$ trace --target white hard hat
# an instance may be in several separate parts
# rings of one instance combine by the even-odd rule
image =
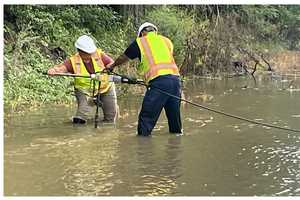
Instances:
[[[140,34],[142,30],[146,27],[152,27],[157,31],[158,30],[156,26],[154,24],[147,22],[144,23],[139,27],[137,35],[139,37]]]
[[[81,50],[85,52],[90,54],[95,52],[97,48],[92,38],[86,35],[83,35],[79,37],[75,43],[75,46],[76,48]]]

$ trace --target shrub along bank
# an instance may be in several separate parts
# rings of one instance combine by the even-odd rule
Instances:
[[[15,111],[30,106],[53,102],[60,103],[65,103],[73,100],[72,91],[72,79],[63,77],[50,78],[40,73],[61,62],[68,56],[72,55],[75,51],[74,42],[81,34],[88,34],[92,36],[99,47],[114,58],[121,54],[130,42],[136,38],[135,33],[139,25],[146,20],[158,25],[160,33],[169,37],[174,44],[176,64],[187,74],[203,75],[207,73],[218,74],[222,72],[228,72],[232,70],[232,61],[241,60],[251,64],[251,57],[263,54],[267,56],[281,49],[297,50],[300,46],[300,30],[294,27],[299,27],[300,20],[299,6],[222,6],[218,5],[192,6],[136,6],[70,5],[4,5],[4,100],[5,110]],[[120,67],[119,71],[129,74],[135,74],[136,62],[131,62],[125,66]],[[128,85],[118,86],[121,94],[130,92],[141,91],[135,88],[131,90]],[[133,16],[128,14],[132,8],[138,8]]]

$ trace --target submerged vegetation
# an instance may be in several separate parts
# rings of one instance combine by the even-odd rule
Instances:
[[[158,6],[126,5],[115,6],[93,5],[4,5],[4,101],[6,109],[15,110],[27,106],[37,105],[49,102],[68,102],[74,98],[70,95],[65,95],[72,92],[72,80],[63,77],[53,78],[43,76],[41,72],[45,71],[50,67],[61,62],[75,52],[74,45],[75,40],[82,34],[90,34],[95,40],[98,46],[114,58],[121,54],[130,42],[136,38],[135,34],[138,27],[143,21],[149,21],[157,25],[160,33],[169,37],[174,44],[176,62],[184,75],[194,74],[198,75],[211,74],[215,75],[226,72],[230,72],[234,69],[232,63],[236,61],[242,62],[251,67],[258,64],[263,71],[269,68],[263,60],[280,50],[300,51],[300,6],[266,5],[204,5],[174,6],[170,5]],[[135,73],[134,61],[120,69],[125,73]],[[124,86],[121,91],[126,91],[128,86]]]

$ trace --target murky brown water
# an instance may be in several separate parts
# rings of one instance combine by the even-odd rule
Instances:
[[[82,126],[73,126],[69,121],[74,111],[74,107],[48,106],[22,114],[17,114],[5,118],[4,131],[4,194],[8,196],[36,196],[75,196],[79,195],[142,196],[156,195],[177,196],[255,196],[300,196],[300,134],[296,133],[262,127],[226,117],[186,104],[182,108],[182,115],[184,130],[184,136],[169,135],[165,115],[161,116],[152,137],[136,137],[137,114],[141,105],[142,95],[136,95],[119,99],[121,117],[116,126],[101,126],[95,130],[93,123]],[[300,98],[299,83],[295,80],[293,90],[286,90],[288,83],[267,78],[258,78],[256,86],[251,78],[235,78],[224,80],[198,80],[185,82],[185,98],[213,108],[280,126],[286,126],[300,130]]]

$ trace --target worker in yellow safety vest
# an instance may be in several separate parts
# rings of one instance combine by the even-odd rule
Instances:
[[[108,71],[112,71],[114,67],[125,63],[132,59],[139,58],[140,63],[137,70],[144,76],[144,80],[149,86],[145,94],[138,120],[138,135],[147,136],[151,135],[152,130],[156,124],[162,110],[164,108],[168,120],[169,130],[170,133],[182,133],[182,128],[180,112],[180,100],[166,95],[155,89],[155,87],[163,90],[173,95],[180,97],[181,89],[178,68],[174,60],[173,53],[173,44],[167,37],[157,34],[157,27],[151,23],[145,22],[139,28],[136,40],[132,42],[122,55],[117,58],[114,63],[107,68]]]
[[[100,88],[98,87],[99,81],[93,81],[89,78],[77,77],[74,78],[74,82],[75,94],[78,106],[76,114],[73,118],[73,123],[77,123],[84,124],[90,117],[90,113],[97,100],[94,99],[100,96],[101,106],[103,111],[104,117],[103,122],[114,123],[116,119],[117,109],[117,99],[116,95],[115,86],[113,82],[109,82],[108,75],[101,74],[101,76],[96,77],[101,77],[100,81]],[[58,73],[65,73],[67,72],[78,75],[89,76],[92,74],[98,74],[103,71],[105,67],[113,63],[113,59],[103,52],[101,49],[97,48],[92,38],[86,35],[83,35],[79,37],[75,43],[75,46],[78,52],[69,58],[64,61],[64,63],[55,66],[49,69],[48,72],[49,75],[54,75]],[[100,95],[96,95],[99,93],[100,91]]]

